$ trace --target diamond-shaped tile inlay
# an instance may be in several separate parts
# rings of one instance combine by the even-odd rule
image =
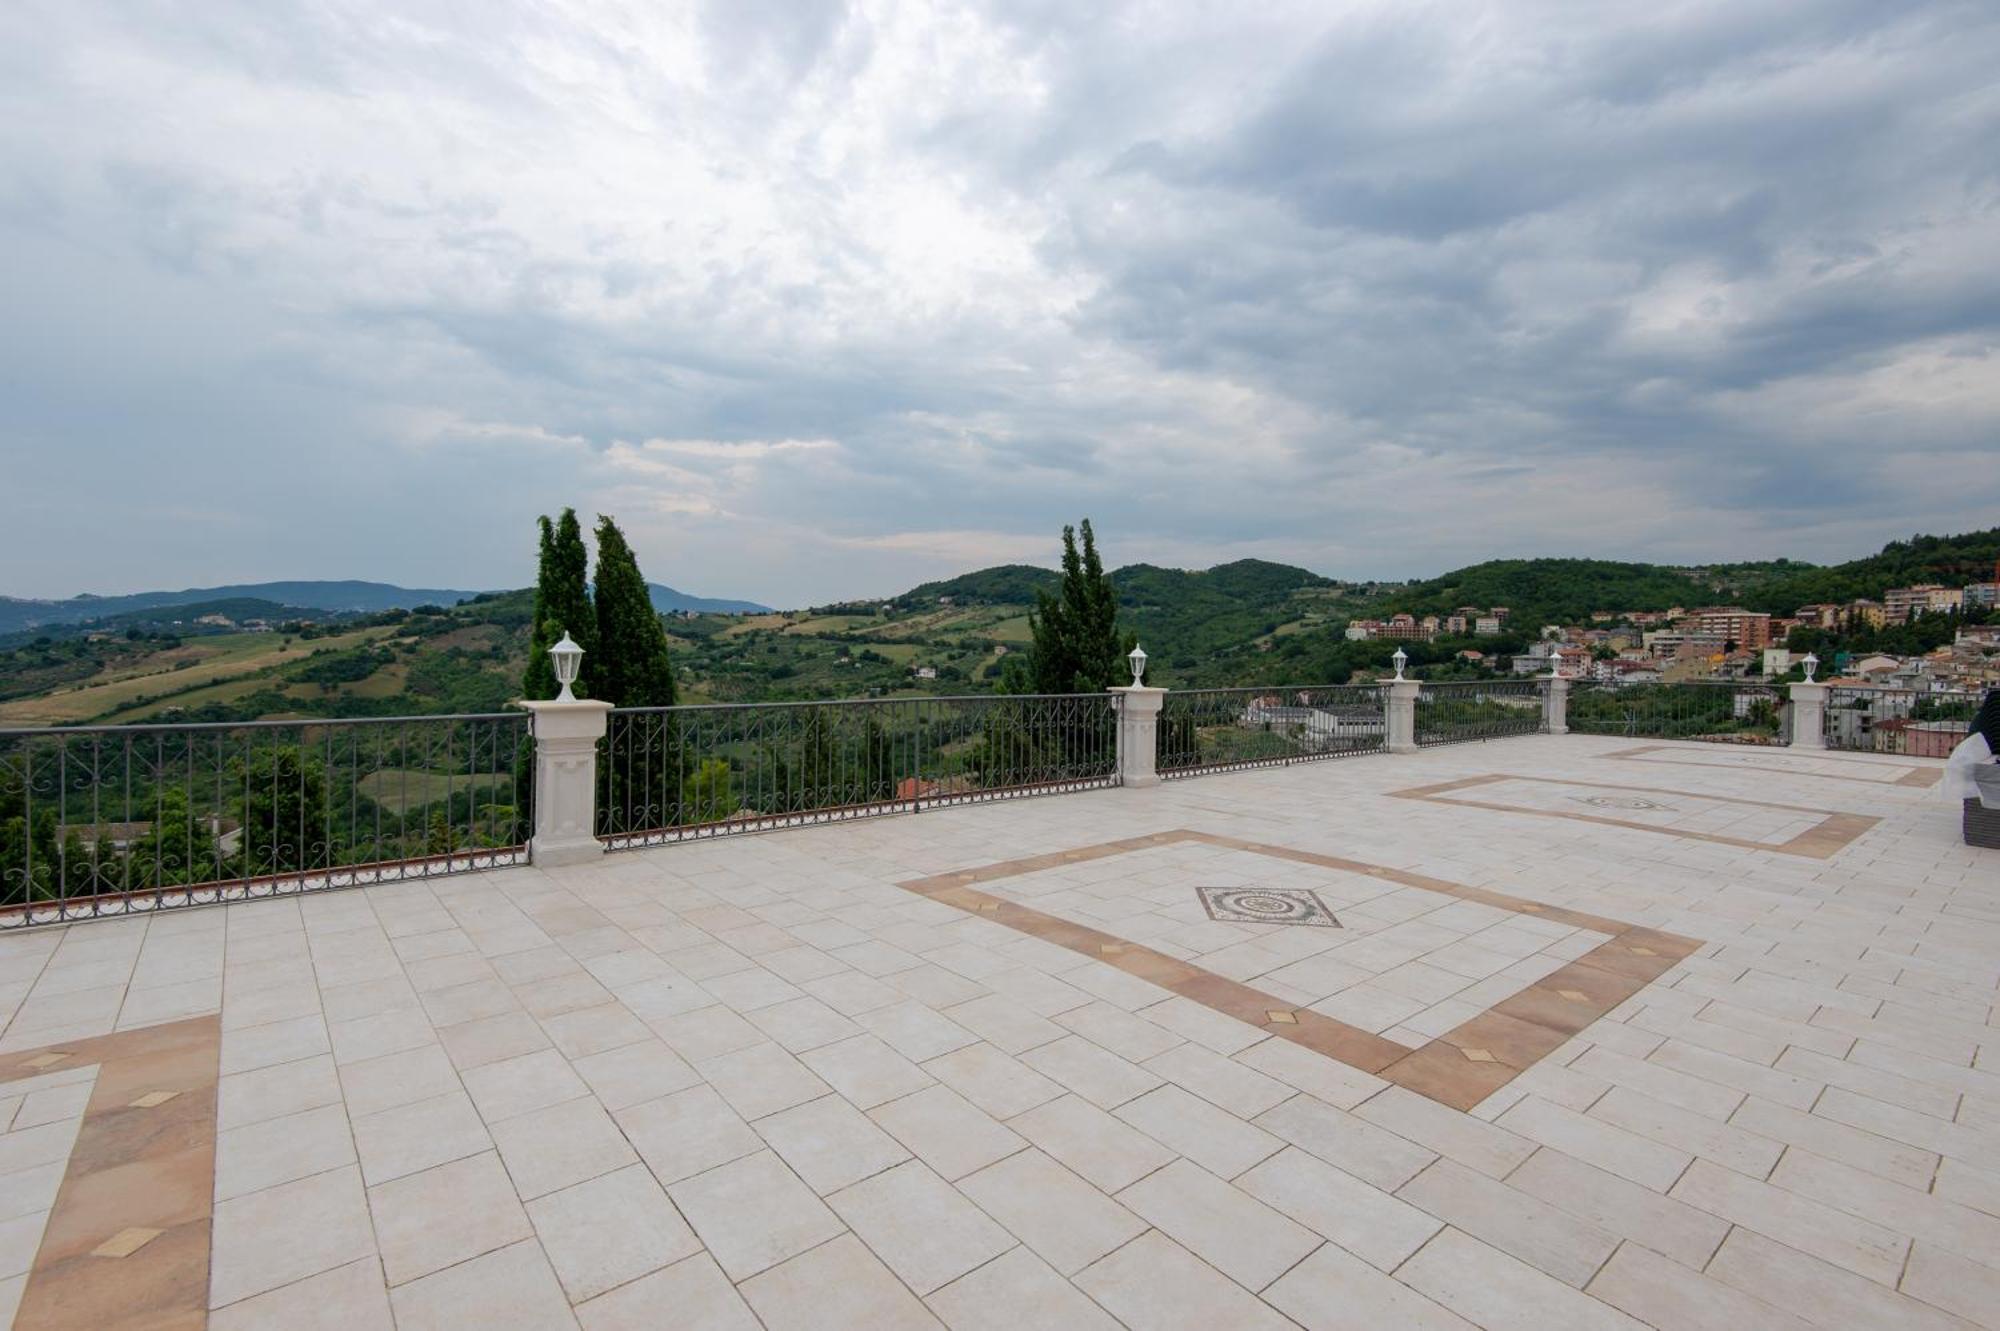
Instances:
[[[1588,994],[1574,989],[1559,989],[1558,994],[1563,998],[1574,1003],[1585,1003],[1589,1002]]]
[[[162,1229],[142,1227],[132,1227],[120,1231],[90,1251],[93,1256],[109,1258],[124,1258],[139,1250],[163,1233]]]
[[[165,1103],[179,1095],[180,1091],[169,1091],[155,1090],[147,1093],[129,1103],[128,1107],[145,1108],[153,1108]]]
[[[1296,924],[1323,927],[1341,927],[1338,920],[1314,892],[1305,889],[1225,887],[1198,887],[1197,892],[1208,915],[1214,920],[1258,924]]]
[[[1269,1022],[1285,1024],[1297,1024],[1297,1018],[1293,1012],[1284,1010],[1269,1010],[1266,1015]]]
[[[1487,1050],[1479,1048],[1461,1048],[1460,1052],[1464,1058],[1470,1061],[1482,1063],[1488,1063],[1496,1061],[1494,1056]]]
[[[68,1052],[52,1051],[24,1061],[24,1066],[36,1069],[45,1069],[67,1060],[71,1056]]]

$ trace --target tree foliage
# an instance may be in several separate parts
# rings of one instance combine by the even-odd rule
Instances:
[[[1087,518],[1081,522],[1081,548],[1076,527],[1064,526],[1061,584],[1056,595],[1038,590],[1036,611],[1029,617],[1033,643],[1031,671],[1037,693],[1097,693],[1130,679],[1123,660],[1133,641],[1120,639],[1117,628],[1118,597],[1098,553],[1091,524]]]
[[[598,660],[594,676],[594,695],[619,707],[672,706],[677,700],[666,634],[632,550],[612,517],[601,515],[597,526],[596,605],[596,648]]]
[[[593,607],[588,584],[588,556],[575,510],[566,507],[554,524],[545,516],[540,518],[540,550],[528,660],[523,679],[523,696],[533,701],[553,698],[558,690],[549,651],[566,633],[586,652],[582,673],[573,690],[577,697],[589,697],[585,681],[601,663],[591,660],[598,643],[597,614]]]

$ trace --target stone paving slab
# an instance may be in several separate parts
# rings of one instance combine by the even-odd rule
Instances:
[[[553,873],[529,867],[0,936],[0,1311],[17,1326],[648,1326],[669,1317],[696,1326],[1990,1326],[2000,1277],[2000,854],[1964,848],[1930,762],[1569,736],[1520,738],[622,852]]]

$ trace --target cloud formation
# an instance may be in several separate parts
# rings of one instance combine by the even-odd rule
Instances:
[[[650,575],[693,591],[791,604],[878,592],[994,560],[1050,557],[1062,521],[1093,515],[1112,559],[1193,565],[1255,554],[1350,577],[1411,576],[1500,555],[1849,558],[1897,535],[1989,525],[2000,490],[2000,10],[1951,0],[1694,0],[1639,9],[1552,1],[1205,7],[1164,4],[616,3],[295,6],[23,0],[0,13],[0,441],[14,520],[0,526],[0,593],[43,594],[287,576],[367,576],[425,585],[515,585],[529,576],[535,514],[568,504],[621,517]]]

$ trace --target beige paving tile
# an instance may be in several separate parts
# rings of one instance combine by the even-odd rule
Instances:
[[[587,1097],[550,1106],[492,1125],[491,1133],[520,1197],[531,1200],[635,1163],[638,1158],[621,1129],[595,1100]]]
[[[339,1089],[352,1118],[462,1090],[457,1071],[441,1045],[433,1044],[338,1068]]]
[[[1587,1293],[1661,1331],[1720,1331],[1731,1328],[1770,1328],[1774,1331],[1804,1331],[1808,1324],[1769,1303],[1704,1276],[1691,1268],[1629,1241],[1616,1252],[1587,1288]]]
[[[662,1184],[669,1184],[764,1149],[764,1141],[709,1087],[702,1085],[617,1112],[616,1122]]]
[[[760,1323],[712,1259],[702,1252],[611,1291],[577,1307],[575,1313],[584,1331],[659,1331],[663,1310],[673,1309],[673,1316],[683,1325],[719,1331],[759,1331]]]
[[[1236,1061],[1264,1073],[1337,1108],[1350,1109],[1389,1085],[1381,1079],[1353,1068],[1286,1040],[1278,1039],[1261,1042],[1234,1055]]]
[[[393,1317],[378,1263],[365,1258],[211,1312],[207,1325],[214,1331],[394,1331]]]
[[[928,1305],[954,1331],[1012,1331],[1023,1327],[1076,1328],[1080,1331],[1117,1331],[1118,1323],[1025,1246],[1014,1248],[930,1295]]]
[[[1489,1245],[1448,1226],[1397,1272],[1397,1278],[1437,1303],[1491,1331],[1638,1331],[1644,1324]]]
[[[935,1328],[940,1324],[895,1276],[853,1236],[843,1234],[742,1283],[741,1292],[770,1331],[811,1331],[834,1326],[880,1328],[884,1331],[916,1331],[920,1328]]]
[[[472,1259],[393,1290],[392,1303],[399,1331],[453,1331],[475,1325],[485,1331],[556,1331],[577,1326],[566,1299],[538,1243],[530,1240]]]
[[[1660,1193],[1669,1189],[1690,1163],[1692,1155],[1531,1094],[1497,1118],[1497,1125],[1592,1164],[1608,1172]]]
[[[737,1283],[842,1233],[842,1223],[772,1152],[761,1151],[668,1186],[669,1195],[724,1271]],[[747,1290],[746,1296],[755,1308],[759,1300]]]
[[[1383,1271],[1392,1271],[1441,1229],[1443,1221],[1326,1163],[1299,1148],[1290,1146],[1233,1180],[1239,1188]]]
[[[753,1127],[802,1180],[823,1196],[908,1159],[910,1152],[842,1097],[830,1094],[758,1120]]]
[[[1623,1087],[1614,1087],[1588,1109],[1589,1116],[1756,1178],[1766,1177],[1783,1151],[1783,1144],[1747,1123],[1741,1126],[1723,1124],[1702,1115],[1652,1099]],[[1745,1102],[1745,1110],[1760,1103],[1754,1099]]]
[[[795,1055],[860,1034],[860,1027],[818,999],[803,995],[759,1009],[749,1014],[749,1019],[770,1038]]]
[[[881,1039],[905,1057],[919,1063],[978,1042],[978,1037],[922,1002],[906,1001],[856,1014],[857,1023]]]
[[[330,1055],[322,1055],[225,1077],[218,1082],[217,1128],[224,1131],[341,1102],[341,1083]]]
[[[216,1204],[213,1220],[209,1296],[210,1308],[218,1308],[375,1255],[375,1243],[360,1172],[350,1165]],[[284,1235],[284,1242],[271,1242],[273,1235]]]
[[[1162,1084],[1163,1078],[1077,1035],[1066,1035],[1024,1053],[1021,1061],[1104,1109],[1112,1108]]]
[[[1319,1236],[1187,1160],[1180,1159],[1118,1193],[1118,1200],[1170,1237],[1249,1289],[1259,1291],[1321,1243]]]
[[[1013,1246],[1016,1240],[919,1160],[911,1160],[832,1195],[828,1201],[841,1218],[893,1272],[920,1295],[929,1293]]]
[[[1874,1174],[1801,1150],[1790,1150],[1770,1177],[1771,1184],[1915,1239],[1979,1261],[2000,1261],[2000,1219],[1941,1197],[1890,1182]]]
[[[1904,1297],[1871,1280],[1815,1258],[1742,1227],[1733,1228],[1704,1274],[1829,1330],[1864,1326],[1876,1331],[1963,1331],[1964,1322],[1914,1299]]]
[[[866,1110],[933,1084],[933,1078],[890,1045],[874,1035],[862,1034],[800,1054],[800,1062],[854,1104]]]
[[[1268,1037],[1260,1030],[1187,999],[1175,996],[1141,1011],[1138,1015],[1174,1033],[1224,1055],[1232,1055]]]
[[[461,1078],[476,1107],[489,1126],[523,1114],[590,1094],[590,1088],[579,1078],[560,1054],[551,1047],[462,1071]]]
[[[325,1022],[318,1014],[223,1032],[219,1067],[224,1076],[327,1053],[331,1050]]]
[[[1059,1014],[1055,1021],[1098,1045],[1132,1062],[1141,1062],[1179,1044],[1184,1037],[1162,1025],[1108,1002],[1096,1002]],[[1161,992],[1147,986],[1148,1008],[1158,1001]]]
[[[1442,1158],[1398,1191],[1397,1196],[1456,1228],[1573,1286],[1583,1287],[1616,1247],[1619,1240],[1600,1229],[1525,1192]]]
[[[650,1019],[642,1010],[641,1015],[659,1037],[685,1059],[697,1064],[765,1041],[766,1037],[759,1029],[727,1007],[717,1005]]]
[[[436,1037],[430,1020],[420,1008],[400,1008],[343,1021],[328,1022],[328,1030],[336,1063],[342,1065],[434,1043]]]
[[[1226,1058],[1192,1041],[1147,1060],[1143,1067],[1229,1112],[1243,1118],[1252,1118],[1289,1098],[1295,1092],[1289,1085],[1259,1072],[1241,1062]]]
[[[1062,1087],[989,1044],[976,1043],[932,1059],[922,1065],[925,1071],[992,1116],[1004,1120],[1064,1093]]]
[[[1392,1192],[1429,1165],[1437,1153],[1369,1122],[1301,1094],[1258,1117],[1256,1123],[1262,1129],[1379,1188]]]
[[[550,1042],[541,1025],[525,1012],[511,1012],[442,1027],[436,1034],[457,1069],[465,1071],[549,1048]]]
[[[1728,1222],[1548,1147],[1543,1149],[1508,1177],[1507,1183],[1606,1232],[1643,1245],[1692,1270],[1702,1270],[1728,1230]]]
[[[1350,1328],[1374,1327],[1413,1331],[1469,1331],[1473,1325],[1333,1244],[1324,1244],[1261,1293],[1264,1300],[1311,1331],[1346,1331]]]
[[[387,1283],[394,1286],[530,1237],[533,1232],[498,1156],[488,1151],[370,1188],[369,1199]]]
[[[1936,1196],[1979,1210],[1990,1216],[2000,1216],[2000,1174],[1981,1171],[1961,1162],[1947,1159],[1939,1164],[1933,1190]]]
[[[621,1003],[611,1003],[571,1011],[550,1017],[540,1024],[550,1040],[571,1062],[651,1038],[651,1030]]]
[[[645,1166],[638,1164],[532,1200],[527,1208],[543,1247],[572,1303],[587,1300],[700,1251],[701,1244]]]
[[[1150,1231],[1076,1275],[1074,1283],[1133,1331],[1206,1331],[1220,1327],[1275,1331],[1288,1325],[1286,1319],[1202,1260],[1157,1231]]]
[[[943,1178],[955,1180],[1025,1147],[1023,1138],[948,1087],[935,1085],[873,1109],[870,1117]]]
[[[1505,1128],[1482,1121],[1398,1086],[1392,1086],[1355,1108],[1354,1115],[1491,1177],[1502,1178],[1532,1154],[1536,1144]]]
[[[370,1186],[489,1149],[494,1144],[467,1095],[454,1090],[435,1097],[352,1119],[351,1125],[364,1176]]]
[[[1987,1261],[1974,1260],[1965,1255],[1917,1242],[1901,1285],[1902,1292],[1981,1326],[1992,1326],[2000,1317],[2000,1271],[1989,1263],[1994,1254],[1990,1249],[1982,1255]]]
[[[1213,1173],[1229,1179],[1278,1151],[1284,1145],[1277,1137],[1218,1108],[1170,1083],[1116,1108],[1114,1116]]]
[[[1066,1095],[1011,1119],[1010,1126],[1063,1165],[1107,1193],[1116,1192],[1176,1158],[1174,1151],[1077,1095]]]
[[[355,1162],[356,1156],[346,1113],[340,1104],[332,1104],[219,1132],[216,1139],[215,1198],[219,1200],[255,1192],[268,1187]]]
[[[1102,1192],[1042,1152],[1031,1149],[1017,1153],[959,1181],[958,1188],[1060,1273],[1072,1274],[1144,1231],[1145,1224]]]
[[[1793,1248],[1894,1288],[1909,1248],[1908,1240],[1878,1225],[1838,1211],[1781,1187],[1760,1183],[1704,1161],[1697,1161],[1671,1192],[1670,1196]]]
[[[744,1118],[750,1121],[826,1094],[830,1088],[793,1055],[774,1043],[764,1042],[699,1064],[701,1075]]]
[[[605,1108],[615,1111],[688,1088],[700,1082],[700,1074],[641,1027],[642,1039],[574,1059],[570,1066],[584,1080]]]

